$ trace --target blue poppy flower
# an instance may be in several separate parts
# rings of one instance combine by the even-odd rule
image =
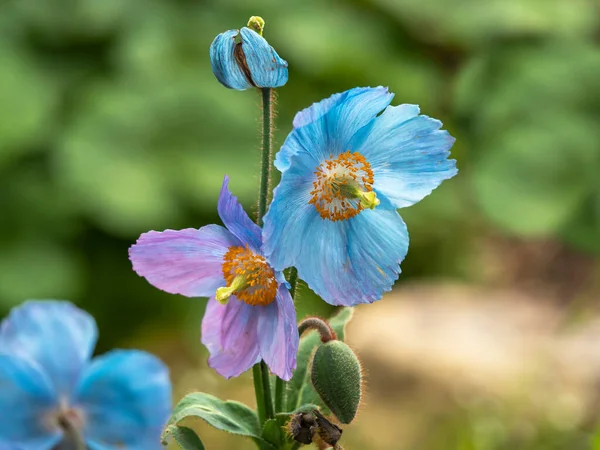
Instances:
[[[230,30],[220,34],[213,41],[210,48],[210,57],[213,71],[218,81],[228,88],[239,90],[245,90],[252,87],[265,88],[276,88],[285,85],[288,79],[288,64],[277,53],[260,34],[249,28],[245,27],[240,30]]]
[[[388,106],[394,96],[385,87],[372,88],[356,88],[332,96],[298,113],[294,120],[294,129],[287,138],[276,158],[275,165],[282,173],[281,181],[274,194],[274,199],[264,220],[263,237],[263,251],[277,271],[295,265],[299,276],[328,303],[348,306],[376,301],[390,289],[400,272],[400,264],[409,249],[407,228],[395,209],[412,205],[426,196],[444,180],[453,177],[457,172],[454,160],[446,159],[455,140],[447,131],[441,130],[441,122],[420,114],[417,105]]]
[[[97,330],[94,318],[66,301],[28,301],[12,310],[9,316],[0,324],[0,410],[5,412],[0,423],[0,449],[47,450],[58,448],[71,448],[74,439],[82,439],[90,450],[148,450],[161,448],[160,434],[169,417],[171,406],[171,387],[167,368],[159,359],[145,352],[129,350],[117,350],[90,360],[97,338]]]

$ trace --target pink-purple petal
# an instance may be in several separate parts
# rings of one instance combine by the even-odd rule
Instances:
[[[256,307],[261,309],[258,324],[258,328],[260,352],[262,358],[267,364],[272,372],[286,381],[290,379],[296,367],[296,359],[299,342],[299,336],[296,321],[296,313],[293,301],[287,288],[282,285],[278,290],[275,301],[266,306]]]
[[[222,188],[218,202],[218,212],[221,219],[229,231],[235,235],[244,244],[248,244],[252,250],[259,251],[261,247],[261,228],[251,220],[236,197],[231,194],[228,187],[229,177],[225,176],[223,183]]]
[[[213,298],[209,300],[202,324],[202,342],[207,348],[210,354],[208,362],[210,367],[226,378],[236,377],[250,368],[260,360],[260,356],[257,333],[258,321],[259,316],[257,307],[249,305],[232,296],[226,305],[222,305]]]
[[[133,265],[133,269],[141,276],[145,277],[152,285],[164,291],[174,294],[179,294],[191,297],[208,297],[214,294],[217,288],[225,286],[222,270],[223,258],[229,247],[242,245],[240,241],[231,233],[222,227],[215,225],[208,225],[200,229],[168,230],[161,232],[151,231],[140,236],[136,244],[130,248],[129,255]]]

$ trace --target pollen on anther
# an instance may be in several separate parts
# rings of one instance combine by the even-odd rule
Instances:
[[[331,154],[329,159],[320,164],[314,172],[316,179],[313,183],[309,204],[313,204],[322,218],[334,221],[347,220],[359,214],[364,208],[358,198],[352,195],[352,191],[369,192],[373,190],[372,185],[374,181],[373,174],[371,167],[367,160],[358,152],[353,153],[348,150],[335,158]]]
[[[274,301],[277,292],[278,284],[273,270],[269,265],[264,257],[254,252],[246,245],[245,247],[237,246],[233,247],[229,247],[223,258],[222,272],[228,287],[232,284],[236,276],[241,276],[246,278],[246,286],[233,293],[238,299],[246,303],[254,306],[261,305],[268,305]]]

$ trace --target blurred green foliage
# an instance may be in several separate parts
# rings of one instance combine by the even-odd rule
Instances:
[[[190,301],[158,292],[132,272],[126,253],[139,234],[151,229],[198,227],[218,220],[215,209],[223,174],[231,175],[231,188],[249,210],[255,211],[258,163],[258,95],[226,90],[213,79],[208,56],[209,45],[218,32],[243,26],[250,15],[261,14],[267,21],[265,36],[290,65],[290,82],[280,90],[277,141],[282,143],[296,111],[333,93],[359,85],[387,85],[396,95],[395,103],[418,103],[423,113],[440,119],[458,140],[453,151],[462,172],[424,201],[402,213],[411,231],[411,247],[401,280],[416,276],[476,277],[464,262],[470,246],[483,234],[500,232],[527,238],[551,238],[590,253],[600,253],[600,2],[596,0],[305,0],[301,2],[212,0],[3,0],[0,4],[0,313],[27,298],[69,298],[96,315],[102,332],[100,350],[134,338],[149,339],[157,345],[170,330],[189,329],[192,352],[198,353],[197,333],[204,301]],[[300,304],[300,315],[329,311],[305,289]],[[469,439],[451,448],[471,449],[514,448],[473,443]],[[423,448],[450,448],[433,442]],[[525,448],[569,448],[538,445]]]

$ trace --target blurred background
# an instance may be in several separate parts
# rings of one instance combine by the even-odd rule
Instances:
[[[600,415],[600,34],[600,1],[596,0],[306,0],[298,1],[148,0],[0,0],[0,317],[26,298],[70,298],[95,316],[100,326],[99,353],[114,347],[140,347],[157,353],[170,365],[177,397],[197,389],[254,404],[249,373],[229,383],[207,368],[205,349],[199,344],[199,327],[206,300],[167,295],[155,289],[132,271],[126,250],[144,231],[196,227],[219,221],[215,205],[224,174],[232,176],[231,187],[249,211],[255,211],[259,163],[259,96],[254,91],[238,92],[225,89],[213,78],[207,48],[219,32],[244,26],[249,16],[257,14],[266,18],[265,36],[290,66],[289,83],[279,91],[277,143],[283,142],[295,112],[329,95],[355,86],[384,85],[397,94],[393,103],[419,103],[422,113],[441,119],[457,140],[453,152],[461,172],[416,206],[400,211],[411,232],[411,247],[395,290],[377,304],[359,307],[349,328],[349,342],[363,358],[368,394],[357,420],[346,428],[342,443],[346,449],[421,450],[563,450],[600,449],[600,434],[594,438]],[[209,450],[252,448],[252,443],[197,425]],[[305,287],[298,303],[299,316],[334,312]]]

